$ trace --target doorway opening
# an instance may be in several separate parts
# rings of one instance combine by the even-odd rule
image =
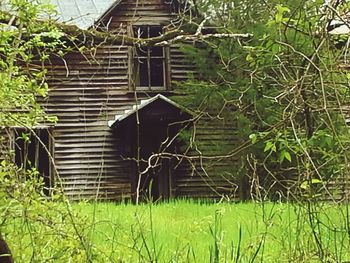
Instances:
[[[120,136],[122,143],[122,157],[127,157],[131,165],[131,172],[130,176],[132,199],[137,202],[141,200],[149,201],[164,200],[174,197],[176,190],[175,181],[176,153],[180,152],[181,145],[178,139],[178,133],[183,129],[185,129],[193,124],[193,113],[163,95],[159,94],[149,99],[143,101],[138,105],[134,105],[132,109],[128,110],[122,115],[116,115],[114,120],[109,122],[109,126]]]
[[[176,145],[176,140],[173,140],[176,134],[175,129],[171,129],[169,125],[158,123],[149,123],[139,127],[139,150],[140,148],[139,162],[136,162],[136,175],[135,182],[137,182],[135,189],[131,189],[135,192],[139,191],[139,195],[142,200],[149,200],[153,201],[162,200],[166,200],[172,197],[173,185],[173,172],[174,168],[172,155],[175,151]],[[135,145],[135,157],[137,157],[137,145]]]
[[[50,134],[49,129],[36,129],[33,131],[29,131],[23,128],[18,128],[14,130],[14,161],[16,165],[24,170],[27,170],[35,168],[39,173],[42,177],[43,183],[43,191],[45,195],[49,195],[51,189],[53,184],[52,173],[52,167],[51,163],[50,156],[52,152],[52,140]]]

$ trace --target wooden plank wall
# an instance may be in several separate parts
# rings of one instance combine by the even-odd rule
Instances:
[[[95,198],[110,200],[130,198],[130,180],[131,166],[121,156],[119,139],[107,125],[108,121],[113,119],[116,114],[121,114],[135,104],[134,92],[129,92],[128,81],[128,47],[117,45],[109,45],[105,44],[97,47],[96,51],[82,54],[75,52],[68,54],[62,58],[52,56],[50,62],[46,65],[48,69],[49,97],[44,105],[49,113],[57,116],[59,121],[53,130],[54,142],[54,157],[58,175],[67,195],[72,199]],[[221,161],[212,161],[196,162],[194,171],[190,165],[184,163],[178,170],[175,191],[176,195],[182,197],[188,196],[195,197],[217,197],[223,195],[235,195],[236,186],[232,181],[232,158]],[[119,30],[132,22],[153,23],[168,23],[175,18],[168,5],[159,0],[136,1],[126,0],[121,3],[117,10],[112,12],[112,17],[108,21],[108,30]],[[201,145],[201,151],[205,152],[210,150],[212,154],[223,154],[220,148],[213,152],[213,145],[235,129],[233,124],[216,123],[211,121],[198,124],[196,137],[203,141]],[[188,63],[177,45],[170,47],[171,75],[172,81],[181,81],[186,79],[189,73],[193,72],[193,66]],[[155,93],[139,93],[139,97],[147,97],[155,95]],[[233,144],[232,140],[226,143]]]
[[[108,120],[113,119],[115,114],[119,113],[133,105],[133,97],[128,94],[127,63],[127,47],[107,46],[100,47],[94,54],[71,53],[62,58],[51,58],[51,65],[46,65],[49,71],[48,80],[50,89],[49,98],[45,104],[48,113],[56,115],[59,120],[53,131],[54,139],[54,156],[57,169],[66,193],[72,198],[92,198],[97,196],[101,199],[113,199],[128,198],[130,194],[130,183],[128,177],[128,166],[119,158],[118,141],[107,124]]]
[[[5,128],[6,127],[0,127],[0,160],[3,159],[5,159],[9,157],[9,151],[12,147],[12,143],[10,130]]]
[[[48,81],[50,89],[49,98],[45,103],[47,112],[57,116],[59,120],[53,131],[54,137],[54,156],[58,175],[67,195],[72,199],[95,198],[113,200],[130,197],[130,182],[129,177],[131,172],[129,163],[121,158],[118,138],[107,125],[108,121],[113,119],[116,114],[121,114],[135,104],[134,94],[129,92],[128,81],[128,48],[120,45],[102,45],[97,48],[96,52],[80,54],[76,52],[68,54],[63,58],[51,57],[51,64],[47,65],[48,71]],[[113,23],[109,24],[110,30],[118,30],[133,18],[137,19],[134,14],[135,1],[125,1],[118,8],[118,14],[112,14]],[[161,12],[160,16],[169,22],[169,14],[164,5],[159,5],[158,1],[147,1],[139,10],[138,16],[152,17],[152,21],[157,12]]]
[[[211,197],[220,198],[223,196],[237,197],[238,193],[238,189],[237,181],[234,177],[236,171],[232,171],[233,167],[232,162],[238,163],[234,158],[228,158],[221,160],[216,160],[214,157],[211,161],[198,159],[195,163],[190,164],[185,161],[177,170],[175,181],[175,189],[173,189],[175,196],[182,197]],[[110,21],[110,28],[118,29],[126,26],[131,23],[142,24],[162,24],[177,23],[177,15],[175,10],[168,5],[164,4],[165,0],[157,0],[137,1],[127,0],[122,2],[116,11],[112,13],[113,17]],[[200,151],[211,156],[222,155],[226,154],[227,150],[217,148],[214,150],[216,144],[222,145],[222,140],[226,140],[226,147],[232,150],[236,143],[233,139],[232,133],[235,129],[235,123],[226,123],[218,121],[210,121],[206,120],[198,123],[196,130],[196,138],[201,143]],[[170,46],[170,63],[171,79],[174,83],[186,80],[189,74],[194,74],[194,67],[185,57],[184,53],[180,51],[180,45],[176,44]],[[198,152],[190,151],[189,155],[193,156],[198,155]]]
[[[171,1],[157,0],[123,0],[118,6],[115,10],[111,12],[110,16],[103,20],[103,24],[107,26],[108,30],[115,31],[119,31],[121,29],[125,30],[128,25],[134,24],[157,25],[161,24],[164,25],[168,25],[170,21],[174,22],[177,17],[171,5]]]
[[[188,153],[189,157],[196,157],[195,159],[183,161],[176,173],[176,187],[175,192],[177,197],[203,198],[226,199],[233,199],[244,198],[241,187],[241,178],[237,178],[237,171],[239,171],[240,157],[236,155],[230,156],[230,153],[235,150],[238,144],[237,139],[237,123],[234,121],[228,121],[215,119],[203,118],[194,125],[193,134],[196,138],[195,143]]]

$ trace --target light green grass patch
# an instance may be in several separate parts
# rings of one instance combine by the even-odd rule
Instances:
[[[82,203],[74,206],[76,210],[87,215],[89,219],[90,225],[86,226],[89,230],[91,241],[94,247],[99,253],[104,262],[147,262],[151,261],[166,262],[260,262],[290,262],[319,262],[320,257],[329,258],[329,262],[337,262],[345,260],[350,255],[347,251],[349,238],[346,232],[346,220],[341,215],[343,208],[324,204],[317,205],[317,211],[309,211],[305,206],[281,203],[227,203],[217,204],[186,201],[174,201],[169,203],[134,205],[126,204],[98,203],[94,204]]]

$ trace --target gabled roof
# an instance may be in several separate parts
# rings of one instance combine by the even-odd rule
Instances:
[[[136,115],[137,112],[141,112],[152,107],[152,105],[159,101],[165,102],[168,106],[168,107],[175,108],[186,118],[184,119],[190,119],[193,117],[193,113],[187,109],[175,102],[164,96],[160,94],[157,95],[147,100],[141,100],[141,102],[139,105],[135,105],[129,110],[125,110],[124,114],[118,115],[116,115],[114,120],[108,122],[109,127],[113,128],[114,127],[118,125],[120,123]]]
[[[69,24],[75,25],[82,29],[87,29],[93,26],[95,22],[99,20],[105,16],[119,4],[123,0],[51,0],[51,3],[57,7],[57,13],[58,11],[57,19],[59,22],[63,22]]]
[[[97,23],[109,15],[123,0],[41,0],[44,1],[51,1],[51,3],[57,7],[57,21],[65,23],[75,25],[82,29],[88,29],[92,27]],[[167,3],[170,4],[177,4],[180,2],[177,0],[172,0]]]
[[[89,29],[95,25],[111,13],[123,0],[38,0],[39,2],[46,3],[50,3],[56,7],[57,14],[55,18],[58,22],[67,23],[67,24],[74,25],[82,29]],[[0,0],[0,8],[10,12],[16,11],[11,9],[9,2],[11,0]],[[171,4],[175,3],[177,4],[182,1],[172,0],[167,3]],[[43,17],[43,19],[47,19],[47,17]]]

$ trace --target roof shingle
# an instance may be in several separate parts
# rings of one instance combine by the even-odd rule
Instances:
[[[57,19],[59,22],[63,22],[75,25],[82,29],[87,29],[90,27],[110,9],[120,2],[120,0],[51,0],[53,5],[57,6],[57,13],[58,11]]]

